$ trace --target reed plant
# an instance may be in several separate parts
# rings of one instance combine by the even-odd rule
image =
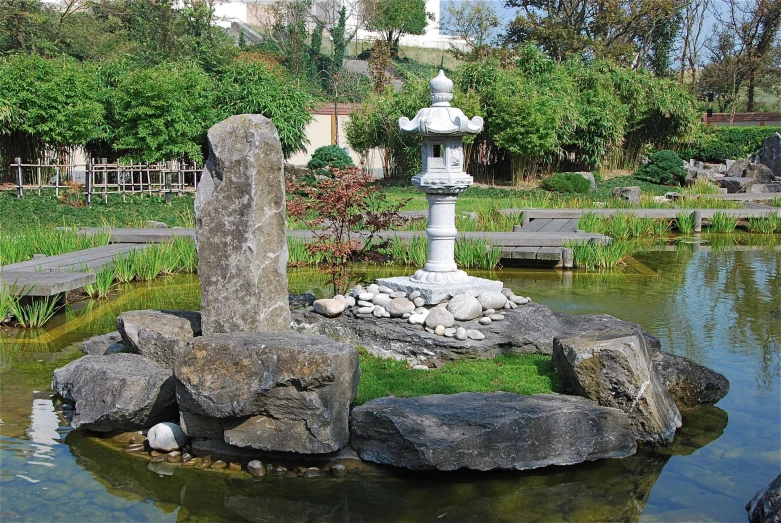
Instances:
[[[39,298],[35,297],[28,300],[14,299],[11,303],[11,312],[19,326],[23,328],[37,328],[41,327],[53,317],[57,310],[57,297],[47,297]]]
[[[96,273],[96,282],[88,285],[84,288],[84,292],[91,298],[101,300],[107,298],[109,294],[114,287],[114,268],[111,264],[107,264]]]
[[[590,271],[601,269],[611,269],[625,265],[625,259],[628,254],[628,246],[627,242],[619,240],[614,240],[609,243],[605,243],[594,240],[589,241],[567,242],[566,247],[573,249],[573,261],[576,268],[581,268]]]
[[[698,178],[690,185],[682,187],[677,191],[681,194],[689,196],[706,195],[714,195],[719,194],[719,187],[708,180],[703,178]]]
[[[288,263],[293,266],[298,265],[316,265],[323,261],[323,253],[314,253],[307,247],[308,243],[306,240],[298,238],[287,238],[288,258]]]
[[[428,244],[427,237],[420,235],[416,235],[410,241],[405,241],[395,236],[391,238],[386,247],[385,252],[391,263],[407,266],[421,267],[425,264],[427,259]]]
[[[781,196],[777,196],[773,198],[770,205],[774,207],[781,207]]]
[[[711,232],[720,233],[732,233],[735,229],[738,221],[737,217],[728,215],[723,212],[716,212],[711,219],[710,228]]]
[[[677,213],[676,224],[678,232],[682,234],[691,234],[694,229],[694,223],[695,221],[694,214],[683,211]]]
[[[471,268],[489,270],[498,267],[502,254],[502,248],[491,246],[486,239],[460,238],[455,243],[455,259],[457,264],[464,269]]]
[[[128,283],[134,280],[137,274],[137,269],[136,250],[132,250],[120,254],[115,257],[113,262],[114,276],[117,282],[122,283]]]
[[[159,244],[150,246],[146,248],[133,251],[136,262],[136,279],[140,281],[147,281],[152,280],[164,273],[169,253],[169,244]]]
[[[178,226],[185,228],[195,228],[195,221],[194,210],[188,207],[181,211],[176,213]]]
[[[599,216],[594,213],[586,213],[579,219],[578,229],[606,235],[614,239],[621,239],[638,238],[648,236],[662,236],[667,234],[671,226],[669,220],[653,218],[641,218],[632,213],[618,213],[611,216]]]
[[[781,232],[781,217],[775,214],[770,214],[760,217],[748,218],[746,221],[747,230],[752,233],[765,234],[773,234],[776,232]]]
[[[16,298],[11,290],[12,286],[0,280],[0,325],[11,318],[12,306]]]
[[[193,273],[197,272],[198,260],[194,238],[183,236],[174,236],[172,241],[173,255],[177,258],[177,263],[174,272],[178,272]]]
[[[52,256],[94,247],[108,245],[111,234],[107,231],[100,231],[94,234],[81,234],[76,228],[56,228],[35,226],[13,231],[9,229],[0,230],[0,265],[6,265],[21,262],[31,259],[34,254],[43,254],[47,256]]]

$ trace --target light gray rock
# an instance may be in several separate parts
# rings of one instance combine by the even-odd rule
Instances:
[[[148,220],[144,221],[144,228],[168,228],[168,225],[166,223],[159,221],[151,220]]]
[[[374,310],[375,306],[373,305],[366,305],[368,306],[363,306],[358,308],[356,312],[358,314],[371,314]]]
[[[462,327],[458,327],[454,336],[457,340],[462,341],[468,339],[467,334],[467,329],[466,329]]]
[[[366,302],[370,302],[375,296],[375,294],[370,292],[363,292],[358,295],[358,300]]]
[[[762,489],[758,491],[752,500],[747,503],[745,507],[748,513],[748,519],[749,523],[781,523],[781,475],[778,475],[772,482]]]
[[[483,312],[483,316],[489,316],[497,311],[494,310],[496,309],[492,309],[488,308],[490,309],[485,309]]]
[[[626,187],[614,187],[612,190],[612,197],[628,201],[632,203],[640,203],[641,188],[638,186],[628,186]]]
[[[439,325],[435,327],[434,332],[436,335],[440,336],[444,336],[446,329],[443,325]]]
[[[463,468],[481,470],[504,469],[524,470],[554,465],[567,465],[604,458],[620,458],[636,453],[636,444],[627,415],[616,409],[600,407],[583,398],[553,394],[522,396],[506,393],[461,393],[450,395],[434,395],[409,398],[387,397],[373,400],[353,409],[351,420],[351,444],[363,460],[417,470],[455,470]]]
[[[718,180],[719,186],[727,189],[727,193],[744,193],[750,191],[754,183],[753,178],[737,177],[725,177]]]
[[[150,428],[147,434],[147,440],[150,447],[154,450],[168,452],[177,450],[187,443],[189,439],[180,426],[174,423],[167,422],[157,424]]]
[[[492,314],[488,317],[493,321],[503,321],[505,317],[504,315],[500,314]]]
[[[427,315],[421,314],[412,314],[408,319],[408,323],[415,325],[422,325],[426,322],[425,321]]]
[[[151,360],[136,354],[116,354],[108,358],[100,356],[85,356],[54,371],[51,388],[63,398],[76,404],[71,424],[74,428],[103,432],[139,430],[163,421],[170,421],[176,417],[175,379],[169,370]]]
[[[423,297],[417,296],[419,297],[414,298],[413,302],[416,307],[421,307],[425,305],[425,299],[421,298]]]
[[[415,307],[414,303],[408,299],[404,297],[398,297],[392,299],[387,310],[390,314],[391,317],[400,317],[407,313],[411,313],[414,311]]]
[[[768,166],[761,164],[750,164],[745,171],[745,176],[754,180],[754,182],[759,184],[766,183],[770,183],[774,182],[774,173]]]
[[[401,298],[405,298],[407,297],[407,293],[402,291],[396,291],[398,292],[393,292],[389,293],[389,295],[392,299]]]
[[[741,177],[745,176],[745,172],[746,168],[750,165],[750,161],[747,159],[739,159],[730,162],[729,159],[727,163],[728,167],[726,173],[725,173],[727,177]]]
[[[376,318],[383,318],[385,315],[385,308],[379,305],[376,305],[372,311],[372,315]]]
[[[380,293],[379,292],[379,287],[380,286],[375,283],[371,283],[366,289],[366,291],[371,293],[375,295]]]
[[[590,333],[582,333],[577,337],[554,339],[553,362],[565,388],[602,406],[618,408],[628,415],[632,423],[632,428],[638,440],[652,444],[663,444],[672,441],[677,428],[681,426],[681,415],[672,398],[657,374],[648,354],[645,340],[640,334],[616,338],[608,338]]]
[[[189,311],[159,310],[136,310],[121,313],[117,318],[117,328],[125,343],[133,353],[142,355],[168,368],[173,368],[179,353],[186,342],[201,334],[201,313]]]
[[[345,299],[346,303],[347,301],[348,306],[353,306],[357,303],[356,302],[355,298],[351,296],[347,296]]]
[[[468,329],[467,332],[467,336],[468,338],[476,341],[480,341],[484,339],[485,339],[485,335],[481,332],[475,329]]]
[[[483,317],[479,319],[478,322],[481,325],[489,325],[493,322],[492,321],[490,317]]]
[[[429,314],[426,317],[424,322],[425,326],[432,328],[441,325],[447,328],[452,327],[454,323],[454,315],[445,308],[435,308],[430,310]]]
[[[360,299],[357,303],[358,306],[361,307],[374,307],[374,304],[369,301],[361,300]]]
[[[427,366],[418,364],[419,365],[414,365],[411,370],[428,371],[429,369]]]
[[[409,299],[414,300],[417,298],[419,298],[421,295],[420,291],[416,291],[418,290],[411,292],[408,297]]]
[[[111,346],[117,344],[121,345],[122,349],[126,349],[122,339],[121,335],[117,330],[106,334],[94,336],[82,342],[81,349],[84,354],[91,355],[105,355]],[[116,353],[115,349],[112,353]],[[127,352],[124,350],[120,352]]]
[[[453,316],[456,321],[468,321],[481,316],[483,308],[480,302],[477,298],[465,294],[461,294],[453,297],[447,304],[447,309]]]
[[[199,337],[187,344],[175,368],[177,380],[177,397],[181,409],[198,415],[229,419],[223,421],[225,441],[232,445],[271,451],[297,452],[306,454],[332,452],[344,446],[348,439],[347,420],[359,379],[358,354],[353,348],[321,336],[311,336],[294,333],[233,333]]]
[[[379,292],[381,293],[390,294],[395,291],[386,286],[380,285],[378,288]]]
[[[381,307],[386,310],[388,309],[392,300],[388,294],[378,293],[371,301],[373,304]]]
[[[478,295],[477,299],[480,303],[483,309],[494,309],[494,310],[503,308],[507,302],[507,297],[500,292],[489,292],[483,292]]]
[[[447,337],[454,337],[457,330],[456,328],[446,328],[445,331],[444,335]]]
[[[244,114],[229,117],[208,130],[209,157],[204,169],[195,197],[196,240],[199,260],[198,273],[202,289],[201,310],[204,334],[239,332],[289,331],[290,313],[288,302],[286,220],[282,149],[277,131],[270,119],[260,115]]]
[[[529,303],[529,298],[518,296],[514,296],[509,300],[513,303],[517,305],[523,305]]]
[[[332,318],[338,316],[346,309],[348,304],[345,300],[331,299],[319,299],[314,302],[313,306],[315,312],[327,317]]]

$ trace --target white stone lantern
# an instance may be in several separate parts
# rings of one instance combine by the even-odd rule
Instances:
[[[501,290],[502,282],[471,277],[456,267],[454,253],[457,231],[455,225],[455,206],[458,194],[466,190],[473,182],[473,178],[464,171],[463,136],[481,132],[484,120],[478,115],[469,120],[460,109],[451,106],[453,83],[440,69],[439,75],[429,82],[431,107],[421,109],[412,120],[405,117],[399,118],[399,127],[403,133],[422,136],[422,172],[412,178],[413,185],[426,194],[429,205],[427,234],[429,248],[427,263],[411,277],[381,279],[381,283],[393,289],[406,291],[419,290],[428,303],[438,303],[449,296],[472,290]]]

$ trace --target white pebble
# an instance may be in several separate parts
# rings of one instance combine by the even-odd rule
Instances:
[[[360,300],[356,303],[361,307],[365,307],[374,306],[374,304],[369,301]]]
[[[492,323],[492,319],[489,317],[483,317],[478,320],[478,322],[479,324],[484,325],[489,325]]]
[[[369,305],[371,306],[364,306],[359,308],[356,312],[358,314],[371,314],[373,311],[375,307],[374,305]]]
[[[420,291],[414,291],[410,293],[408,297],[410,300],[414,300],[416,298],[420,297],[421,295]]]
[[[402,315],[402,319],[407,319],[413,315],[410,313],[405,313]]]
[[[427,366],[418,364],[412,367],[412,370],[423,371],[428,371],[429,369]]]
[[[377,284],[373,283],[374,284],[371,284],[365,289],[369,292],[375,295],[379,293],[379,287]]]
[[[508,305],[510,309],[516,309],[518,305],[511,301],[509,301],[507,305]]]
[[[488,309],[486,309],[483,313],[484,316],[489,316],[497,311],[494,310],[496,309],[490,308]]]
[[[381,286],[379,287],[378,288],[380,293],[389,294],[390,294],[394,291],[386,286]]]
[[[402,291],[398,291],[390,293],[390,297],[393,298],[407,297],[406,293]]]
[[[447,328],[444,333],[445,337],[449,337],[450,338],[454,337],[455,334],[457,329],[455,328]]]
[[[349,307],[350,306],[354,306],[356,303],[356,302],[355,298],[351,296],[347,296],[345,299],[347,302]]]
[[[358,300],[363,301],[369,302],[370,301],[375,297],[375,294],[370,292],[364,292],[358,295]]]
[[[341,294],[338,294],[334,296],[333,299],[342,301],[346,301],[346,300],[345,296]]]
[[[421,307],[425,305],[425,299],[419,296],[412,300],[416,307]]]
[[[456,330],[455,337],[458,340],[462,340],[462,341],[467,339],[467,331],[464,327],[460,327]]]
[[[426,316],[421,314],[413,314],[408,318],[408,322],[411,324],[420,325],[424,324]]]
[[[509,299],[510,299],[514,296],[514,292],[509,288],[503,288],[501,292]]]
[[[362,285],[357,285],[353,288],[352,292],[352,296],[357,296],[365,291]]]
[[[377,318],[379,318],[384,317],[385,311],[384,307],[380,306],[375,306],[374,310],[372,312],[373,316]]]
[[[383,315],[384,318],[390,318],[391,316],[390,312],[386,310],[384,310]]]
[[[504,316],[501,314],[492,314],[489,318],[493,321],[500,321],[504,320]]]
[[[435,335],[444,336],[446,329],[443,325],[438,325],[434,330]]]
[[[528,303],[530,300],[527,298],[522,297],[518,296],[515,296],[510,300],[514,303],[518,305],[522,305]]]
[[[466,331],[467,336],[471,339],[477,341],[481,340],[485,338],[485,335],[481,332],[477,330],[471,329]]]
[[[431,310],[424,307],[417,307],[413,312],[417,314],[419,314],[428,315],[430,311]]]

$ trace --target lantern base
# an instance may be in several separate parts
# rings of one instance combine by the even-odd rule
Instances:
[[[385,286],[395,291],[402,291],[408,294],[414,291],[419,291],[427,305],[434,305],[459,294],[470,293],[479,293],[485,291],[501,292],[504,282],[468,276],[466,280],[455,282],[435,283],[415,281],[413,276],[404,276],[378,279],[376,283],[381,286]]]

